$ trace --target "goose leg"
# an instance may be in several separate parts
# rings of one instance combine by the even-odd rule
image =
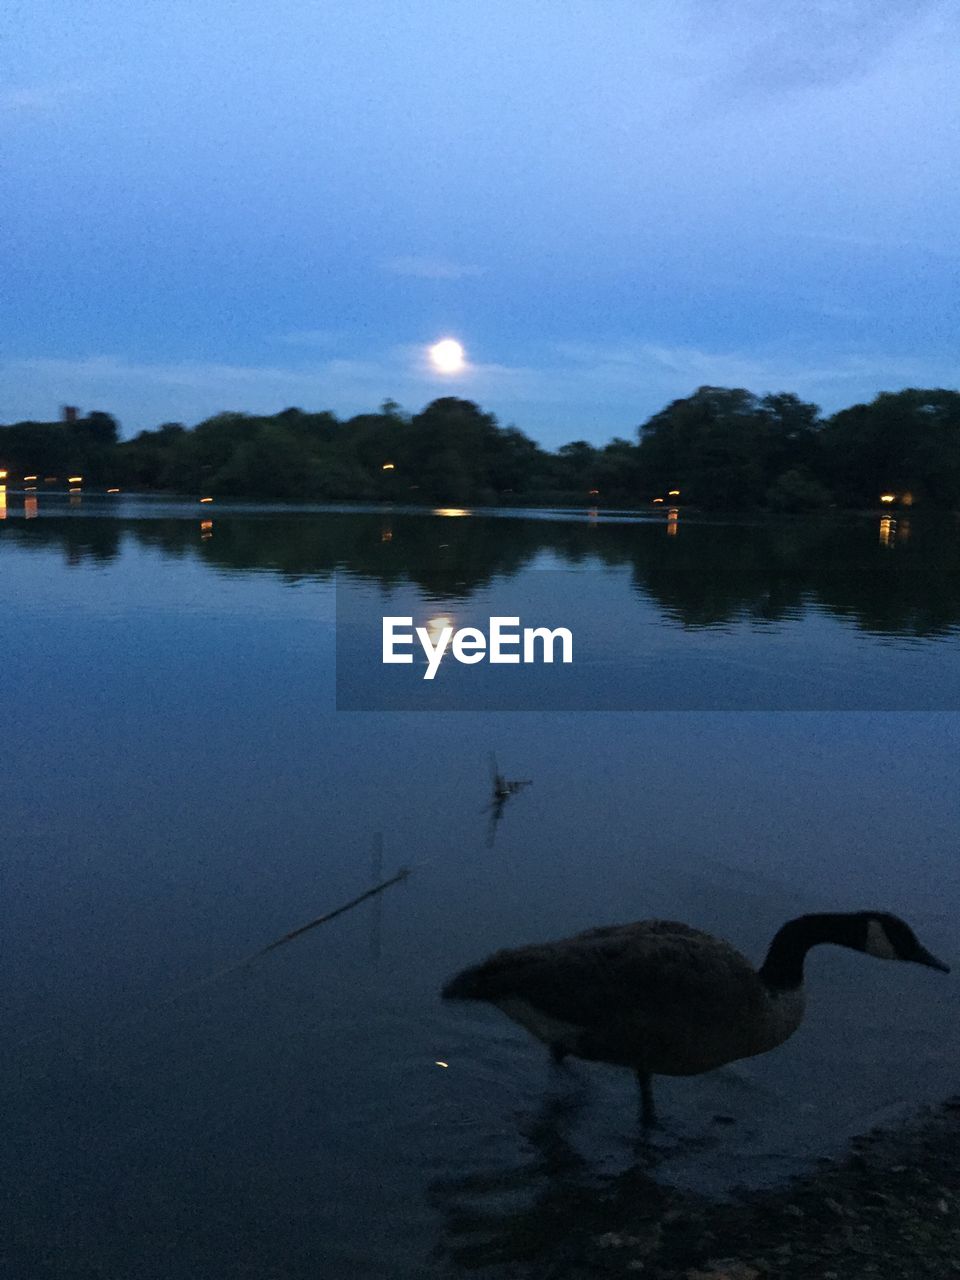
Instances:
[[[640,1103],[641,1123],[646,1128],[656,1125],[656,1115],[653,1097],[651,1074],[638,1070],[637,1077],[640,1094]]]

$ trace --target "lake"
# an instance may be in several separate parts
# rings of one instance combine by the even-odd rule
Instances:
[[[492,1009],[441,1004],[442,981],[494,949],[648,915],[680,919],[727,937],[757,961],[782,921],[805,911],[884,908],[905,916],[931,951],[959,964],[960,525],[952,518],[837,517],[773,522],[602,513],[278,509],[146,499],[41,496],[36,508],[11,492],[0,528],[3,858],[3,1231],[0,1276],[132,1280],[493,1275],[553,1231],[567,1201],[645,1160],[651,1178],[724,1196],[740,1185],[766,1186],[843,1149],[849,1136],[956,1091],[960,1006],[957,978],[825,947],[809,957],[806,1023],[782,1049],[698,1078],[656,1081],[663,1127],[637,1157],[634,1085],[629,1073],[582,1062],[555,1076],[542,1047]],[[443,662],[436,678],[379,663],[380,615],[407,615],[429,627],[518,612],[574,630],[574,664],[506,669]],[[405,866],[409,879],[245,966],[239,964],[278,937],[345,903]],[[491,821],[490,756],[507,777],[533,780]]]

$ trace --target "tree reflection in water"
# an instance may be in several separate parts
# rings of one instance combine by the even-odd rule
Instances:
[[[954,518],[912,518],[900,537],[874,518],[820,517],[816,519],[726,523],[695,520],[685,515],[653,519],[593,521],[583,518],[521,518],[479,515],[453,521],[427,513],[391,513],[387,539],[383,512],[242,514],[219,510],[215,539],[199,536],[195,519],[119,519],[48,516],[27,521],[7,519],[2,534],[25,547],[61,550],[69,564],[106,563],[119,555],[125,539],[172,557],[196,557],[217,571],[274,573],[289,583],[329,579],[337,572],[388,587],[408,583],[417,587],[427,602],[467,600],[499,578],[513,576],[526,566],[628,568],[635,589],[683,628],[713,627],[744,620],[770,624],[814,611],[841,618],[873,633],[913,637],[940,637],[960,625],[960,529]]]

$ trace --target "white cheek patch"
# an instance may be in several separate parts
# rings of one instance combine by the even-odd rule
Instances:
[[[893,960],[900,958],[892,945],[883,926],[877,920],[871,920],[868,926],[865,949],[866,952],[874,957]]]

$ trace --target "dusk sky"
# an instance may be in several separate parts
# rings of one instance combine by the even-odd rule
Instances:
[[[704,383],[796,392],[830,410],[903,386],[958,386],[958,291],[960,187],[960,4],[867,0],[563,0],[431,0],[226,2],[38,0],[7,15],[1,97],[5,292],[0,421],[55,418],[62,403],[114,412],[127,435],[172,419],[190,424],[223,409],[270,413],[292,405],[353,415],[392,397],[413,412],[438,395],[465,395],[552,448],[569,439],[629,436],[650,413]],[[426,345],[450,335],[465,345],[468,368],[449,377],[428,369]]]

